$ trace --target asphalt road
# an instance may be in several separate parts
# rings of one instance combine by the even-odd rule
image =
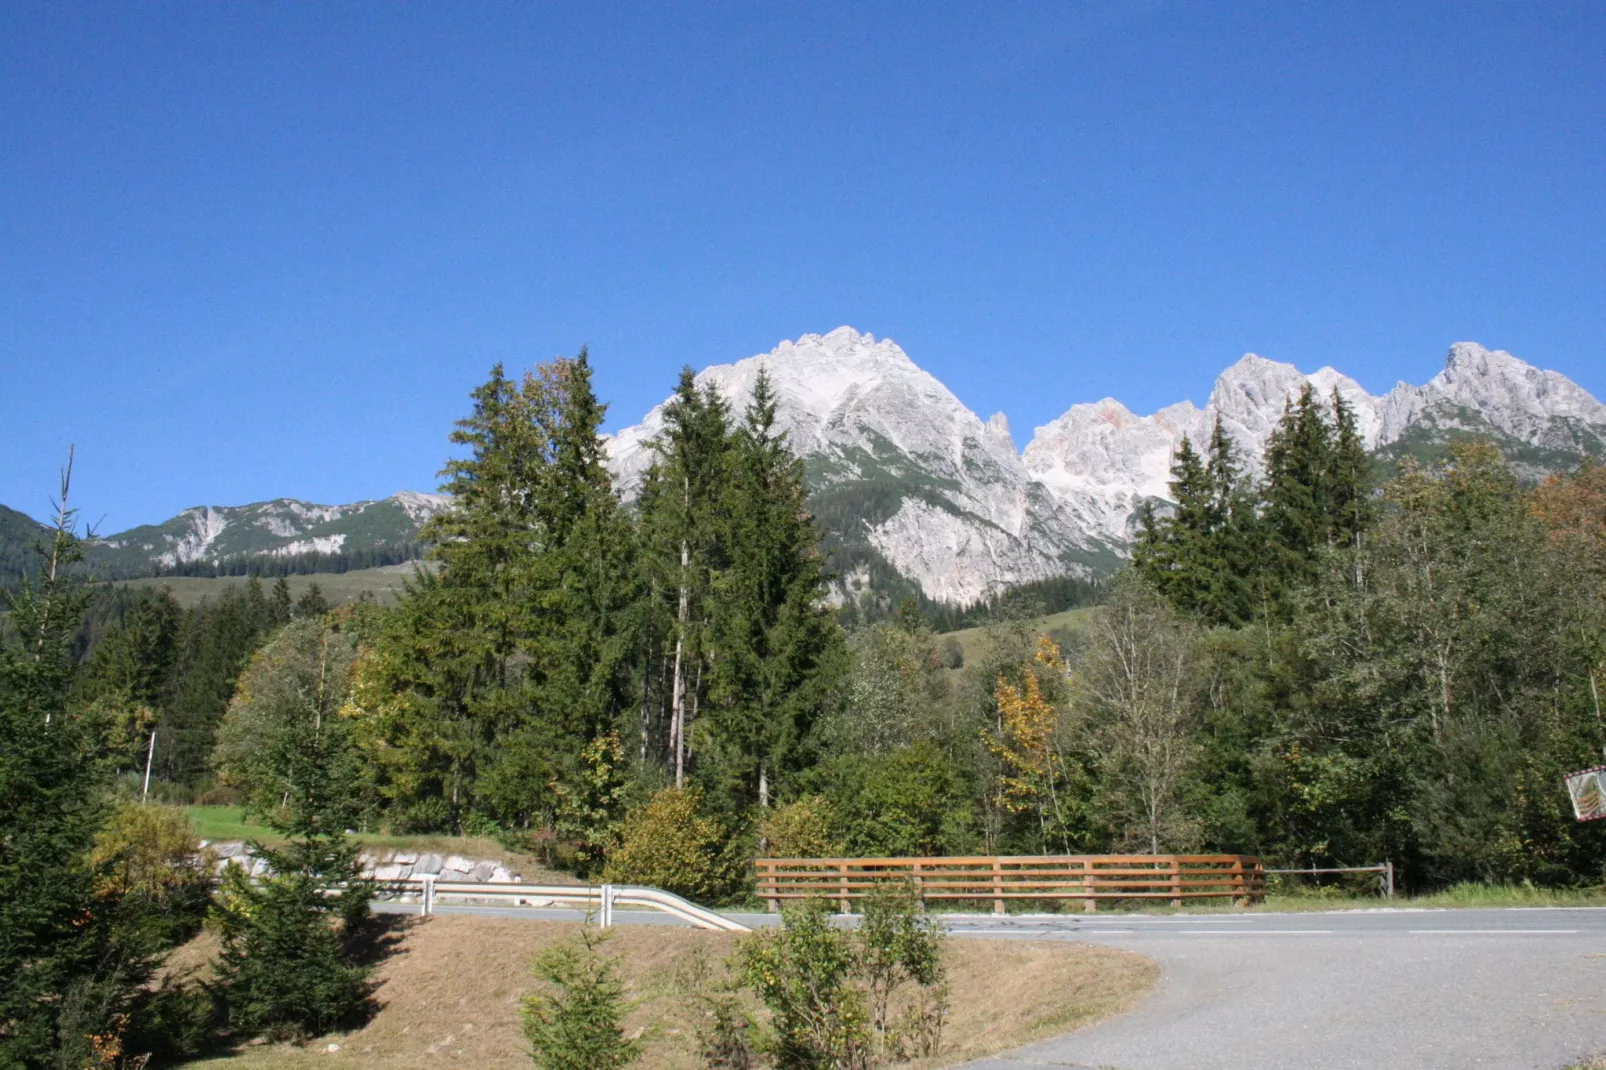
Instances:
[[[1240,915],[947,916],[950,931],[962,938],[1084,941],[1130,949],[1158,961],[1163,973],[1157,989],[1134,1011],[1073,1034],[968,1065],[965,1070],[1036,1070],[1061,1067],[1127,1070],[1418,1070],[1557,1070],[1588,1054],[1606,1053],[1606,908],[1483,910],[1390,910]],[[560,919],[580,918],[576,911],[442,906],[439,911]],[[661,914],[620,910],[615,919],[622,924],[679,924]],[[731,915],[749,925],[773,924],[770,915]]]
[[[1413,910],[1243,916],[1113,917],[1067,923],[1015,918],[992,924],[969,920],[954,929],[981,937],[1084,940],[1133,949],[1158,961],[1164,974],[1155,992],[1134,1011],[1071,1035],[969,1065],[967,1070],[1024,1070],[1047,1067],[1195,1070],[1234,1068],[1456,1070],[1556,1070],[1589,1053],[1606,1052],[1606,909],[1536,909],[1532,910]]]

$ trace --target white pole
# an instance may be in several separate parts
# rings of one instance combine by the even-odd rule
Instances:
[[[147,800],[156,738],[156,732],[153,728],[149,743],[147,761],[142,791],[142,803]]]

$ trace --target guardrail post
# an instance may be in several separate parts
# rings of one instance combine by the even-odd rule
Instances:
[[[1096,887],[1094,869],[1094,861],[1089,858],[1082,859],[1084,896],[1083,905],[1084,912],[1097,912]]]
[[[615,893],[615,887],[611,884],[606,883],[601,886],[600,897],[599,926],[604,929],[611,928],[613,921],[613,912]]]
[[[839,873],[839,914],[846,915],[850,914],[849,899],[848,874],[848,864],[845,860],[838,863]]]
[[[1003,897],[1003,881],[1002,864],[1000,860],[996,858],[992,861],[993,879],[993,914],[1000,915],[1005,914],[1005,903]]]
[[[1184,904],[1181,895],[1182,890],[1181,865],[1179,860],[1174,855],[1169,863],[1170,877],[1170,888],[1172,895],[1170,902],[1172,907],[1179,908]]]
[[[1382,868],[1384,872],[1380,874],[1384,897],[1390,899],[1394,897],[1395,891],[1394,868],[1392,861],[1385,861]]]
[[[435,885],[437,877],[431,874],[424,874],[419,877],[423,885],[421,901],[421,915],[431,915],[434,911]]]

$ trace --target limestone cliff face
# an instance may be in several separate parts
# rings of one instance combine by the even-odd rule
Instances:
[[[1469,342],[1452,346],[1444,371],[1422,387],[1402,383],[1379,397],[1330,367],[1307,375],[1291,365],[1248,354],[1223,372],[1203,407],[1184,400],[1148,416],[1134,414],[1114,398],[1076,405],[1037,431],[1023,453],[1016,453],[1003,413],[984,421],[892,342],[842,327],[823,335],[807,335],[733,364],[711,366],[698,375],[739,410],[749,397],[760,367],[767,368],[778,395],[780,421],[794,449],[806,460],[815,501],[829,500],[828,534],[836,544],[868,547],[934,598],[962,603],[1017,582],[1109,568],[1128,544],[1134,512],[1145,499],[1165,499],[1170,459],[1184,435],[1202,443],[1219,415],[1252,472],[1288,400],[1310,382],[1325,399],[1335,388],[1348,400],[1369,448],[1382,451],[1470,432],[1493,436],[1519,466],[1537,472],[1586,454],[1606,454],[1606,407],[1564,376]],[[651,440],[663,428],[661,405],[640,423],[608,439],[612,464],[625,496],[632,496],[651,461]]]

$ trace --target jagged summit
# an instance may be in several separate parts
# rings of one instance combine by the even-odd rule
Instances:
[[[1138,416],[1115,398],[1076,405],[1040,428],[1018,453],[1003,412],[984,422],[894,343],[841,326],[825,335],[810,334],[734,364],[712,366],[698,375],[738,407],[749,396],[760,365],[768,368],[780,398],[781,417],[795,448],[807,459],[814,493],[834,517],[850,514],[849,528],[829,533],[843,542],[859,541],[935,597],[963,602],[1002,585],[1109,564],[1130,538],[1133,515],[1144,500],[1165,498],[1172,455],[1184,435],[1202,444],[1218,418],[1237,443],[1246,468],[1257,472],[1264,446],[1289,401],[1308,383],[1325,399],[1336,389],[1354,411],[1358,429],[1369,448],[1402,451],[1459,431],[1496,436],[1516,464],[1538,472],[1585,453],[1606,454],[1606,407],[1565,377],[1469,341],[1451,346],[1444,370],[1422,387],[1402,383],[1384,396],[1372,396],[1357,381],[1328,366],[1306,375],[1293,364],[1247,353],[1220,373],[1204,406],[1184,401]],[[662,426],[662,406],[609,442],[622,487],[631,493],[650,460],[647,444]]]

